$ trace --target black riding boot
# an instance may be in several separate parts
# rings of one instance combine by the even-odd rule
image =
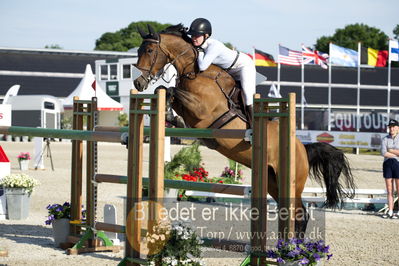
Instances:
[[[248,116],[249,129],[250,127],[252,130],[253,126],[253,105],[247,105],[246,108]]]

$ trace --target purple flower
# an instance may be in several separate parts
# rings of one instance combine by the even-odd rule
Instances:
[[[276,247],[279,249],[283,246],[284,242],[282,239],[279,239],[277,243]]]
[[[285,261],[283,259],[279,257],[278,259],[277,257],[277,262],[280,263],[285,263]]]
[[[334,255],[332,254],[328,254],[327,256],[327,260],[328,260]]]
[[[291,250],[293,251],[289,251],[287,254],[287,256],[294,258],[295,256],[299,255],[299,252],[296,250]]]
[[[299,263],[304,265],[309,264],[310,261],[306,258],[301,258],[303,259],[299,260]]]
[[[320,260],[320,255],[318,253],[314,253],[313,256],[317,262],[318,261]]]
[[[269,258],[277,258],[277,255],[275,251],[271,250],[267,250],[266,253],[266,257]]]

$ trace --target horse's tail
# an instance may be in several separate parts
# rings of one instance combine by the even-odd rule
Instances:
[[[344,198],[353,198],[355,194],[355,188],[356,188],[348,160],[344,153],[340,150],[327,143],[314,143],[305,145],[308,157],[310,172],[310,176],[314,178],[321,185],[323,179],[326,189],[326,194],[327,198],[325,204],[326,207],[334,208],[342,206]],[[343,180],[338,179],[342,173],[343,177]]]

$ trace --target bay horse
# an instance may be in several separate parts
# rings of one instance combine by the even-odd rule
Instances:
[[[148,87],[149,83],[160,78],[164,71],[164,66],[170,63],[176,68],[178,75],[176,86],[173,90],[173,99],[172,106],[176,113],[182,117],[187,125],[192,128],[208,128],[220,117],[229,110],[228,95],[235,86],[235,81],[226,71],[212,64],[206,71],[199,72],[196,61],[198,53],[193,46],[182,25],[178,24],[157,33],[148,24],[148,34],[139,28],[143,41],[138,51],[138,61],[135,66],[143,73],[134,82],[136,89],[142,91]],[[324,206],[335,208],[341,205],[345,197],[353,197],[355,185],[348,161],[343,152],[326,143],[316,143],[304,145],[296,137],[296,189],[295,193],[297,210],[307,214],[306,209],[302,202],[301,196],[308,176],[310,173],[320,184],[324,182],[327,198]],[[268,185],[269,193],[278,203],[278,187],[277,183],[279,164],[278,119],[268,122],[268,148],[268,168],[269,176]],[[216,138],[216,150],[227,157],[250,168],[251,164],[252,151],[251,144],[243,139]],[[222,129],[247,129],[247,124],[241,117],[236,117],[222,125]],[[296,215],[295,227],[296,233],[305,233],[309,215]]]

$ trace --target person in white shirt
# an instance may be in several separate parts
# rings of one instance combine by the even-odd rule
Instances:
[[[192,44],[199,50],[198,61],[197,59],[198,65],[200,71],[204,71],[212,64],[216,65],[226,70],[235,80],[240,81],[244,94],[244,99],[247,110],[250,114],[250,125],[252,128],[253,102],[253,96],[256,92],[256,69],[253,60],[246,54],[235,51],[225,46],[221,41],[209,38],[212,34],[212,28],[211,23],[206,19],[202,18],[198,18],[193,21],[187,34],[191,36]]]
[[[399,210],[397,214],[393,212],[394,206],[394,185],[396,185],[396,191],[399,192],[399,123],[397,120],[391,119],[388,124],[389,132],[387,136],[382,139],[381,148],[381,154],[384,158],[383,167],[383,176],[385,180],[387,192],[388,206],[388,213],[386,213],[381,217],[386,218],[399,219]]]

